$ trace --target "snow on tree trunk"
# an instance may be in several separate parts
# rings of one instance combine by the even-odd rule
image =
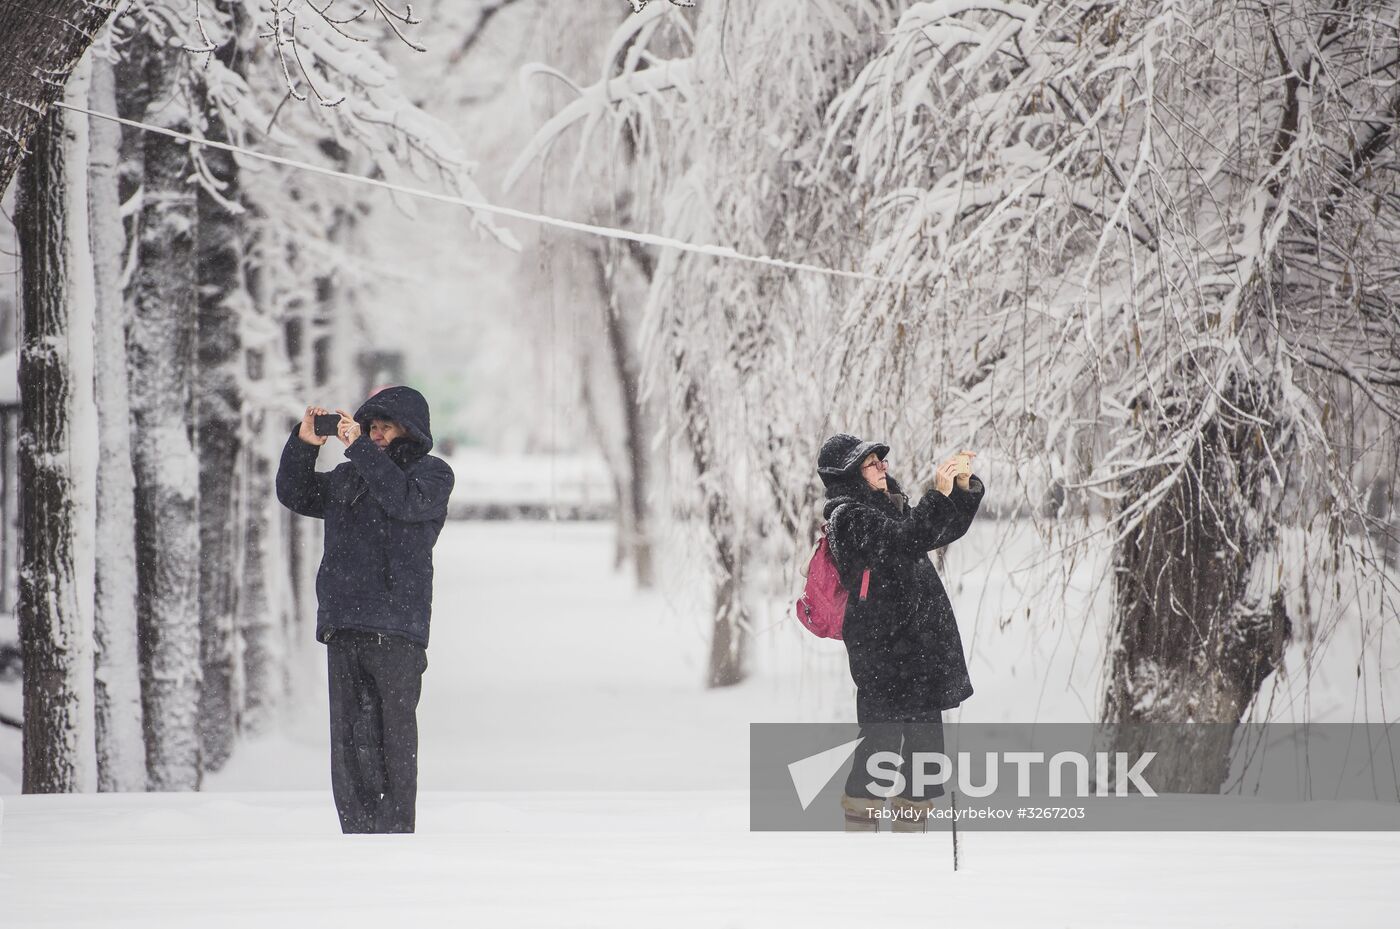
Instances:
[[[23,283],[23,331],[19,370],[21,397],[20,480],[23,533],[19,617],[24,669],[23,788],[25,792],[64,792],[92,790],[96,785],[93,704],[93,575],[97,449],[93,446],[97,428],[93,381],[94,280],[88,234],[87,191],[88,137],[86,119],[59,110],[45,119],[22,170],[17,214]],[[67,89],[71,100],[80,105],[86,102],[90,70],[85,64],[76,69]]]
[[[239,216],[201,188],[198,197],[198,287],[198,375],[195,401],[199,462],[199,519],[200,551],[199,598],[203,687],[200,702],[200,735],[205,769],[219,770],[231,755],[241,701],[236,694],[235,626],[242,551],[235,496],[236,472],[241,453],[242,437],[239,319],[249,302],[243,276]],[[237,202],[238,168],[229,154],[210,150],[202,156],[216,180],[227,186],[218,195],[226,201]],[[222,141],[222,129],[215,121],[205,134]]]
[[[203,685],[200,706],[200,728],[203,766],[218,771],[232,753],[235,736],[241,727],[242,685],[237,609],[244,557],[240,469],[246,432],[243,421],[244,362],[239,319],[251,311],[251,299],[244,271],[243,223],[247,220],[238,165],[229,153],[213,149],[200,150],[204,181],[198,191],[198,376],[195,401],[199,461],[200,541],[200,618]],[[239,78],[245,77],[247,56],[242,53],[251,40],[241,6],[224,0],[215,0],[214,9],[228,19],[229,31],[211,57]],[[222,109],[211,108],[204,135],[218,141],[230,141]]]
[[[69,77],[118,3],[112,0],[6,0],[0,4],[0,193],[4,192],[25,155],[31,134],[35,134],[53,102],[59,98]],[[85,100],[73,101],[82,106]]]
[[[1233,731],[1265,680],[1279,665],[1292,628],[1284,607],[1284,573],[1277,568],[1275,545],[1284,492],[1275,481],[1255,417],[1267,418],[1278,400],[1258,388],[1230,390],[1229,409],[1243,411],[1239,420],[1211,423],[1191,454],[1196,466],[1115,550],[1115,642],[1102,721],[1117,726],[1116,750],[1159,753],[1153,764],[1155,790],[1218,793],[1228,776]],[[1137,500],[1165,477],[1165,468],[1143,471],[1124,499]],[[1286,466],[1287,449],[1274,427],[1266,443]],[[1210,723],[1203,726],[1153,726],[1153,724]]]
[[[125,341],[127,316],[121,281],[126,239],[120,211],[119,179],[122,133],[117,123],[91,120],[89,216],[96,288],[95,353],[95,391],[98,402],[98,455],[94,626],[96,743],[99,791],[139,791],[146,786],[137,641],[134,488]],[[111,62],[94,54],[90,101],[95,112],[116,112],[115,77]]]
[[[155,790],[191,790],[199,788],[201,776],[198,712],[201,682],[199,610],[199,465],[194,446],[192,389],[195,377],[197,204],[185,144],[151,132],[143,137],[144,185],[139,221],[136,268],[129,291],[134,316],[128,342],[133,420],[142,699],[145,717],[148,787]],[[188,107],[178,78],[182,49],[150,46],[143,50],[149,98],[144,121],[182,132],[189,130]]]

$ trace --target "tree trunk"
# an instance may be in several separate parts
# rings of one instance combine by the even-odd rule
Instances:
[[[239,521],[242,527],[242,567],[237,605],[237,624],[243,645],[242,670],[244,681],[241,711],[246,732],[265,731],[286,690],[287,641],[284,635],[290,603],[287,548],[282,516],[286,511],[276,502],[273,480],[277,458],[287,434],[279,408],[273,406],[266,385],[286,377],[276,310],[274,274],[277,233],[264,218],[255,228],[259,230],[248,242],[248,284],[251,314],[244,321],[250,336],[242,345],[247,401],[243,407],[243,432],[248,438],[242,449],[243,463],[239,470]]]
[[[618,503],[621,514],[619,524],[627,533],[627,546],[633,562],[637,584],[640,589],[650,589],[654,584],[651,546],[648,532],[647,491],[648,467],[645,417],[640,395],[638,367],[633,339],[618,299],[615,283],[616,262],[612,243],[604,243],[594,251],[594,262],[609,354],[619,393],[628,473],[619,490]]]
[[[374,384],[364,384],[357,358],[362,348],[365,328],[363,319],[364,285],[355,283],[355,275],[347,275],[334,268],[316,278],[317,314],[311,348],[311,382],[313,387],[326,390],[328,395],[347,398],[352,404],[365,397]],[[345,203],[333,209],[326,229],[328,243],[333,249],[350,254],[362,254],[370,249],[354,203]],[[334,163],[338,169],[355,173],[357,168],[347,151],[334,146],[328,153],[335,156]]]
[[[1193,465],[1168,496],[1115,551],[1115,641],[1103,720],[1117,728],[1114,738],[1118,751],[1155,751],[1152,786],[1159,791],[1218,793],[1229,772],[1231,743],[1237,725],[1265,679],[1280,663],[1291,629],[1276,571],[1275,545],[1280,495],[1257,426],[1245,420],[1237,424],[1216,420],[1193,451]],[[1270,402],[1264,390],[1249,387],[1226,391],[1230,404],[1264,419],[1269,416]],[[1158,472],[1141,474],[1125,499],[1136,499],[1164,477]],[[1276,443],[1272,445],[1277,461],[1287,464]]]
[[[692,380],[683,394],[683,416],[698,480],[705,498],[707,528],[714,545],[715,564],[718,570],[713,600],[714,611],[711,648],[707,672],[707,686],[713,688],[738,684],[746,678],[745,663],[748,621],[739,554],[735,541],[736,521],[727,500],[709,476],[715,466],[709,432],[711,425],[697,386]],[[684,373],[684,357],[677,357],[676,372]]]
[[[199,612],[199,464],[194,448],[192,389],[195,374],[197,206],[185,144],[154,133],[143,136],[144,190],[139,219],[138,257],[131,287],[133,318],[128,348],[134,433],[140,648],[148,785],[153,790],[197,790],[202,776],[197,722],[201,680]],[[150,98],[144,121],[187,133],[189,105],[180,93],[178,56],[188,54],[179,48],[146,47],[144,60]]]
[[[18,578],[17,573],[19,546],[18,538],[19,532],[16,445],[17,419],[6,413],[0,413],[0,495],[0,557],[0,612],[12,613],[16,611]]]
[[[1375,479],[1368,493],[1367,504],[1368,515],[1374,520],[1371,531],[1374,541],[1381,552],[1381,560],[1386,570],[1394,570],[1400,562],[1400,525],[1397,525],[1394,501],[1395,488],[1393,478],[1381,476]]]
[[[93,548],[96,484],[96,417],[93,381],[94,284],[87,224],[87,118],[56,110],[34,136],[34,150],[24,164],[18,197],[17,228],[21,254],[23,335],[19,369],[22,408],[20,451],[22,542],[19,619],[24,672],[23,787],[24,792],[64,792],[90,790],[96,785],[93,706]],[[86,103],[89,71],[82,66],[68,87],[75,103]]]
[[[715,612],[707,684],[710,688],[730,686],[740,683],[746,678],[745,664],[748,620],[742,599],[742,579],[736,570],[732,570],[727,576],[722,576],[716,583],[714,598]],[[719,543],[722,558],[726,552],[723,542]]]
[[[205,768],[217,771],[231,754],[236,724],[234,629],[241,556],[234,489],[241,448],[241,389],[236,364],[239,360],[238,314],[247,297],[241,282],[241,249],[234,217],[205,193],[199,197],[199,241],[198,388],[195,402],[199,459],[199,520],[200,552],[199,598],[203,684],[200,705],[200,728]],[[206,158],[224,178],[234,177],[232,159]]]
[[[593,367],[589,348],[583,345],[578,352],[579,403],[587,424],[588,431],[592,435],[609,473],[617,506],[616,512],[612,566],[614,572],[621,572],[628,559],[627,539],[631,536],[627,508],[622,503],[625,493],[622,469],[614,459],[607,430],[603,425],[601,415],[592,385]]]
[[[101,452],[97,460],[96,571],[94,619],[97,776],[101,791],[139,791],[146,787],[137,638],[134,515],[134,479],[131,460],[130,415],[125,346],[127,316],[121,281],[127,239],[120,211],[119,175],[122,135],[119,125],[105,120],[92,120],[89,209],[97,311],[95,325],[95,392],[98,399],[98,441]],[[95,112],[116,112],[115,77],[112,63],[94,54],[91,99]]]
[[[284,635],[288,652],[289,670],[303,646],[303,632],[314,627],[318,604],[315,588],[315,581],[322,552],[324,525],[322,520],[301,516],[283,508],[281,512],[287,546],[292,609],[285,615]],[[294,385],[297,393],[306,398],[322,398],[316,379],[315,347],[316,339],[315,308],[302,301],[288,301],[281,321],[285,334],[285,355],[288,365],[286,382]],[[290,252],[295,249],[295,243],[283,243]],[[288,433],[292,423],[287,421]],[[298,683],[292,679],[290,687]]]
[[[242,381],[239,369],[242,359],[238,319],[251,303],[243,276],[243,248],[240,236],[240,217],[202,188],[198,194],[198,385],[195,402],[199,460],[200,558],[199,597],[203,686],[200,703],[200,730],[203,765],[208,770],[219,770],[231,755],[242,701],[236,694],[236,620],[239,577],[243,577],[236,474],[242,448]],[[208,149],[203,158],[215,177],[227,186],[219,194],[226,202],[239,202],[238,167],[229,153]],[[226,142],[221,124],[215,116],[206,131],[209,138]],[[217,54],[227,57],[227,48]]]
[[[0,195],[5,191],[25,155],[28,144],[55,100],[63,93],[63,87],[117,4],[115,0],[0,0]],[[87,100],[75,98],[74,102],[82,106]]]
[[[251,439],[243,449],[239,501],[242,508],[239,520],[242,527],[242,569],[237,607],[237,627],[243,644],[242,663],[243,684],[240,709],[244,729],[249,732],[265,731],[282,692],[281,668],[285,649],[281,647],[281,625],[271,590],[271,560],[269,553],[276,525],[270,507],[275,505],[272,461],[264,447],[264,414],[259,412],[244,419]]]

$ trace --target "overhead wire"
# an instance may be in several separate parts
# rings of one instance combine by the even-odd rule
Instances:
[[[308,172],[487,213],[597,236],[684,251],[722,259],[734,260],[791,270],[880,283],[892,283],[894,279],[861,271],[841,269],[764,255],[748,254],[728,246],[696,243],[661,235],[571,220],[466,198],[329,168],[304,161],[250,149],[239,145],[211,140],[147,123],[97,111],[59,101],[56,106],[94,118],[112,121],[131,128],[163,135],[193,144],[212,148]]]

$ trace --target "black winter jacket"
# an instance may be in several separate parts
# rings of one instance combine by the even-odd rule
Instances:
[[[433,572],[432,551],[446,517],[454,476],[448,463],[427,453],[433,445],[426,399],[410,387],[390,387],[371,397],[355,414],[363,434],[344,450],[348,460],[327,473],[314,471],[319,448],[301,441],[295,428],[285,445],[276,479],[277,499],[300,515],[325,519],[324,552],[316,582],[318,605],[316,636],[323,644],[336,629],[353,629],[397,635],[426,647],[429,639]],[[409,433],[381,450],[368,439],[369,423],[372,418],[392,419]]]
[[[858,474],[828,486],[824,514],[829,521],[828,543],[845,586],[850,593],[842,630],[851,672],[859,692],[858,704],[871,720],[920,720],[937,718],[939,711],[957,706],[973,692],[951,603],[928,553],[963,537],[975,515],[986,488],[975,474],[969,478],[969,491],[954,488],[950,497],[929,486],[917,505],[911,509],[896,480],[886,477],[889,493],[871,488]],[[871,568],[867,599],[859,599],[861,572]]]

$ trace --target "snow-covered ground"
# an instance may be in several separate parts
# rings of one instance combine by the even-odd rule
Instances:
[[[420,799],[420,832],[415,836],[339,837],[324,793],[268,793],[39,797],[8,800],[4,843],[0,848],[0,919],[6,927],[94,926],[151,929],[199,927],[542,927],[861,927],[878,925],[1008,927],[1332,927],[1390,929],[1400,917],[1393,877],[1400,866],[1400,844],[1392,834],[1098,834],[961,833],[961,868],[953,873],[948,836],[748,833],[745,798],[732,792],[462,793],[431,790]]]
[[[438,589],[422,704],[418,835],[341,837],[329,793],[324,666],[308,662],[304,692],[275,732],[247,744],[195,795],[18,796],[18,734],[0,729],[0,926],[524,926],[852,926],[892,920],[994,926],[1394,926],[1400,918],[1393,877],[1400,865],[1400,833],[960,833],[961,868],[954,874],[947,837],[748,832],[747,762],[750,721],[849,720],[851,690],[840,645],[807,638],[777,601],[759,618],[753,678],[737,688],[707,692],[702,686],[707,643],[704,589],[683,581],[684,562],[672,559],[670,593],[637,593],[626,576],[611,573],[611,528],[605,524],[449,523],[436,556]],[[1088,589],[1089,565],[1071,577],[1070,595],[1018,591],[1006,565],[1034,554],[1029,542],[1007,545],[1008,525],[985,521],[950,550],[945,575],[962,623],[977,693],[960,714],[962,721],[1082,721],[1094,715],[1104,609]],[[1314,706],[1340,704],[1356,684],[1352,666],[1314,677]],[[1040,636],[1009,610],[1040,609]]]

